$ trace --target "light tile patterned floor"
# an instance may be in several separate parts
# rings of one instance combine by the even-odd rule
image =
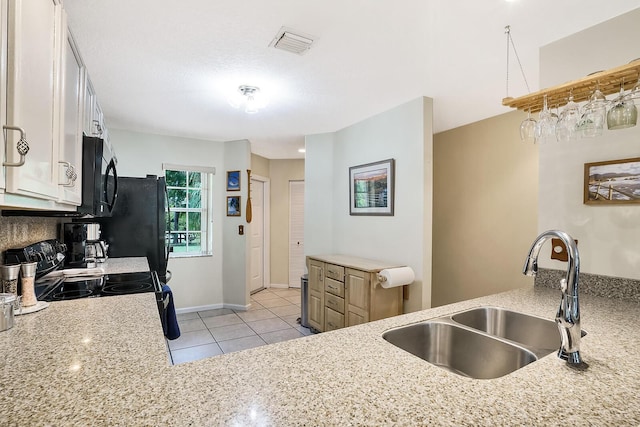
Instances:
[[[252,295],[250,309],[246,311],[236,311],[228,309],[220,309],[181,314],[177,316],[181,334],[180,338],[167,342],[173,363],[177,364],[292,339],[312,334],[309,329],[301,326],[297,321],[301,314],[300,289],[292,288],[285,289],[277,288],[269,288]]]

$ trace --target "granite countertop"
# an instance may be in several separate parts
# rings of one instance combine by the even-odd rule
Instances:
[[[640,389],[640,336],[636,333],[640,304],[581,295],[582,326],[589,334],[582,339],[582,354],[591,367],[583,373],[572,370],[552,354],[499,379],[473,380],[442,370],[382,340],[384,330],[482,305],[495,305],[553,319],[561,296],[557,290],[530,287],[347,328],[170,367],[153,295],[147,294],[57,302],[40,312],[18,317],[14,329],[0,333],[0,363],[3,381],[0,397],[0,425],[278,425],[606,425],[639,425],[640,407],[636,402]]]
[[[98,264],[98,267],[102,267],[105,271],[106,274],[114,274],[136,272],[143,272],[151,270],[146,257],[129,257],[115,258],[109,257],[104,263]]]
[[[383,261],[373,260],[348,255],[334,254],[328,255],[311,255],[306,257],[320,261],[368,272],[378,272],[384,269],[402,267],[405,265],[391,263]]]

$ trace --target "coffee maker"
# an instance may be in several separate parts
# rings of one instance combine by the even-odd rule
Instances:
[[[64,242],[67,246],[65,266],[73,268],[94,268],[97,264],[106,261],[108,245],[102,240],[100,240],[101,231],[100,224],[96,223],[64,223]]]

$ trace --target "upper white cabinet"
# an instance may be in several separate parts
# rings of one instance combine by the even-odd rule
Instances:
[[[5,139],[4,126],[6,126],[6,113],[7,99],[6,95],[7,91],[6,79],[7,71],[7,58],[8,44],[7,40],[8,34],[7,30],[8,26],[8,5],[7,0],[0,0],[0,131],[2,131],[0,139],[0,163],[6,162],[5,149]],[[5,179],[4,168],[2,166],[0,176],[0,194],[4,193],[5,183]]]
[[[94,107],[97,101],[96,100],[95,92],[90,78],[87,72],[85,77],[84,96],[84,111],[83,130],[86,135],[91,136],[99,136],[95,133],[96,131],[96,127],[93,118]]]
[[[63,24],[61,3],[56,0],[9,0],[8,7],[7,97],[6,126],[17,128],[5,130],[7,147],[5,151],[8,162],[19,163],[20,157],[17,147],[22,135],[30,147],[24,165],[17,167],[5,166],[6,180],[6,192],[37,198],[57,200],[59,196],[58,175],[58,153],[60,134],[60,80],[62,43],[64,39],[61,35],[66,29]]]
[[[64,44],[62,54],[62,61],[63,67],[61,75],[62,134],[60,143],[58,180],[59,186],[60,202],[79,206],[82,201],[81,177],[82,173],[82,138],[84,123],[85,91],[84,86],[85,68],[72,35],[69,31],[65,31]],[[63,13],[63,24],[66,29],[66,20]]]
[[[2,165],[0,176],[0,207],[7,207],[52,210],[75,210],[82,202],[82,155],[83,133],[108,139],[103,116],[77,46],[67,26],[66,16],[61,0],[0,0],[0,123],[4,132],[0,142]]]
[[[98,101],[91,81],[87,73],[85,85],[84,112],[84,133],[89,136],[104,138],[104,134],[106,130],[104,122],[104,116],[102,110]]]

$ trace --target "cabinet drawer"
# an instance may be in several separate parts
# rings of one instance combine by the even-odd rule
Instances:
[[[330,331],[335,329],[344,328],[344,315],[337,312],[327,307],[325,310],[325,331]]]
[[[344,314],[344,309],[345,303],[344,299],[334,295],[330,294],[326,294],[325,299],[325,306],[340,313]]]
[[[340,282],[344,282],[344,268],[345,267],[336,265],[330,264],[326,264],[326,277],[333,279]]]
[[[335,280],[326,277],[325,282],[325,292],[330,293],[340,297],[344,297],[344,284]]]

